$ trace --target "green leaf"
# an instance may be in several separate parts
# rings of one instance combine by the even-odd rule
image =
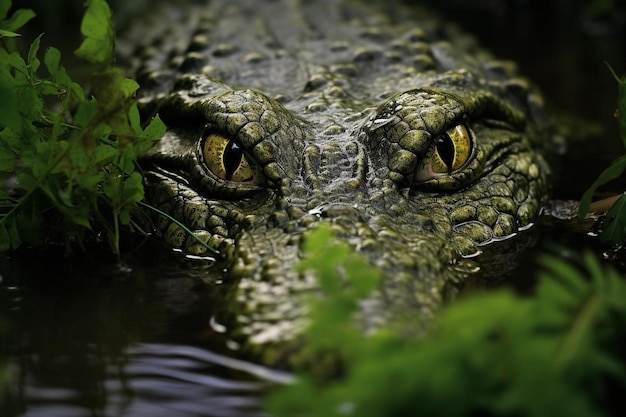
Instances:
[[[129,108],[128,115],[128,119],[131,127],[131,131],[137,133],[143,132],[142,131],[140,117],[138,107],[136,103],[132,103],[132,104]]]
[[[0,37],[17,37],[21,36],[20,34],[13,32],[0,29]]]
[[[119,156],[116,164],[118,169],[125,175],[129,175],[135,172],[136,166],[136,159],[137,155],[133,151],[131,148],[126,148]]]
[[[619,245],[626,241],[626,195],[622,195],[611,207],[607,213],[603,221],[603,229],[600,235],[600,241],[604,243]]]
[[[63,90],[59,88],[59,85],[55,83],[45,80],[41,80],[37,85],[37,90],[41,95],[48,96],[53,95],[51,96],[56,96],[60,94]],[[54,117],[53,115],[48,117]]]
[[[0,174],[8,174],[6,175],[0,175],[0,183],[8,179],[12,175],[17,163],[17,161],[14,155],[8,154],[0,153]]]
[[[103,166],[107,165],[113,161],[118,154],[118,149],[108,144],[98,144],[94,152],[94,156],[95,162],[98,166]]]
[[[106,109],[110,109],[121,108],[120,104],[132,97],[139,87],[139,84],[135,81],[125,77],[120,69],[115,67],[111,67],[93,74],[90,79],[92,87],[95,92],[94,94]]]
[[[162,138],[165,133],[167,128],[163,121],[157,116],[152,119],[148,125],[144,130],[141,137],[152,140],[156,140]]]
[[[14,77],[16,81],[27,81],[28,68],[25,60],[21,57],[19,53],[13,52],[7,56],[7,63],[12,67],[17,70]]]
[[[75,123],[81,127],[85,127],[89,125],[93,117],[97,116],[98,110],[98,104],[95,98],[91,98],[90,100],[84,101],[80,103],[75,114]]]
[[[43,33],[34,40],[30,46],[28,54],[28,65],[30,70],[31,76],[34,76],[38,69],[40,65],[40,60],[36,57],[39,50],[41,39],[43,37]]]
[[[85,38],[83,42],[75,52],[76,55],[88,61],[96,64],[107,65],[111,64],[114,60],[115,34],[112,18],[112,14],[110,8],[105,0],[88,0],[87,5],[87,10],[81,24],[81,31]]]
[[[139,141],[135,144],[135,148],[137,155],[141,155],[150,149],[154,144],[154,142],[162,138],[165,133],[167,129],[166,125],[162,121],[157,115],[150,122],[147,127],[143,130],[139,136]],[[137,105],[134,105],[135,110]],[[133,111],[133,108],[130,110]]]
[[[597,188],[619,177],[623,173],[626,168],[626,155],[623,155],[612,163],[609,167],[604,170],[590,187],[585,192],[580,202],[578,214],[579,219],[582,220],[588,211],[595,192]]]
[[[345,262],[345,268],[348,279],[354,291],[354,296],[358,299],[364,298],[370,294],[376,287],[380,281],[381,277],[381,273],[362,257],[356,256],[348,258]]]
[[[20,132],[10,127],[5,127],[0,133],[0,147],[8,154],[12,154],[16,156],[21,153],[23,142],[21,137]]]
[[[321,224],[311,232],[307,232],[304,237],[304,243],[303,250],[307,253],[311,254],[315,254],[319,252],[326,247],[330,240],[331,240],[332,232],[329,226],[325,224]]]
[[[131,109],[134,104],[132,97],[139,86],[134,80],[125,78],[120,69],[111,67],[91,75],[90,80],[93,96],[98,100],[99,108],[98,112],[100,120],[110,126],[115,133],[121,144],[132,141],[138,136],[141,131],[136,131],[132,128],[130,117],[132,116]]]
[[[0,128],[7,128],[15,132],[11,137],[15,138],[15,134],[21,130],[22,121],[19,116],[17,93],[15,88],[13,88],[5,83],[0,83]],[[4,145],[7,141],[11,132],[1,131],[0,134],[0,139]]]
[[[23,171],[18,174],[18,180],[19,188],[23,190],[27,193],[30,193],[40,187],[40,184],[36,177],[29,173]]]
[[[0,19],[5,19],[12,5],[12,0],[0,0]]]
[[[143,183],[143,178],[139,172],[133,172],[130,176],[123,181],[123,198],[121,202],[123,206],[127,206],[132,205],[142,200],[144,196]]]
[[[58,49],[53,47],[49,47],[46,51],[44,57],[44,63],[48,71],[53,78],[55,77],[61,67],[60,64],[61,58],[61,54]]]
[[[14,32],[23,27],[30,20],[35,17],[35,13],[29,9],[19,9],[7,20],[3,20],[0,24],[0,28],[6,31],[10,32]]]
[[[570,263],[563,262],[559,262],[557,257],[552,256],[542,256],[539,261],[545,272],[549,274],[550,279],[545,279],[544,281],[552,283],[553,282],[559,285],[562,292],[567,292],[576,297],[586,294],[589,286],[578,269]],[[540,291],[543,283],[538,286]]]

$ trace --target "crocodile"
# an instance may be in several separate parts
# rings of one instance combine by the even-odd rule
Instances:
[[[473,279],[477,270],[491,271],[482,253],[499,246],[504,254],[516,254],[525,243],[505,244],[533,233],[536,220],[550,193],[550,171],[546,161],[554,139],[540,94],[511,61],[496,59],[468,35],[425,10],[391,2],[368,4],[345,0],[303,1],[218,0],[209,2],[164,2],[143,18],[143,24],[130,30],[129,38],[142,41],[125,54],[140,85],[138,100],[144,121],[158,114],[169,128],[164,137],[141,161],[147,180],[147,202],[178,220],[219,253],[229,290],[225,292],[220,320],[228,325],[231,338],[249,346],[281,346],[298,338],[307,319],[302,296],[316,290],[316,278],[296,270],[308,231],[320,224],[329,224],[335,236],[349,243],[383,273],[382,285],[364,306],[365,327],[374,328],[394,323],[399,318],[419,326],[433,317],[445,298]],[[158,215],[153,224],[168,244],[188,254],[203,255],[207,249],[170,219]]]

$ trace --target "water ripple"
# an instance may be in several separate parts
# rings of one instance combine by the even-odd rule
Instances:
[[[122,363],[108,363],[102,378],[100,397],[104,401],[94,404],[86,400],[87,395],[75,386],[69,387],[64,386],[67,381],[55,383],[30,380],[23,385],[22,395],[29,407],[21,416],[27,417],[80,416],[128,417],[138,416],[165,417],[260,417],[265,415],[261,410],[261,400],[263,393],[273,386],[292,382],[293,375],[274,370],[248,362],[223,356],[198,347],[186,345],[141,343],[128,348]]]

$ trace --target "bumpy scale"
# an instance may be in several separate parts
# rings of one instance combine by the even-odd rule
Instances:
[[[349,242],[384,272],[384,283],[364,313],[368,327],[389,324],[397,317],[412,317],[416,324],[429,320],[446,294],[472,277],[473,258],[492,242],[502,241],[530,228],[547,198],[549,173],[542,155],[552,141],[545,128],[541,99],[509,62],[495,60],[466,35],[414,8],[408,10],[398,5],[361,5],[351,1],[227,1],[160,6],[131,37],[144,40],[142,46],[127,53],[140,83],[140,101],[145,118],[158,113],[170,127],[167,134],[143,162],[148,173],[148,198],[150,203],[181,221],[223,255],[233,302],[227,300],[222,321],[230,323],[232,336],[250,347],[283,343],[296,337],[306,316],[300,295],[315,288],[315,278],[295,272],[304,232],[321,222],[331,223],[337,236]],[[205,250],[177,226],[161,216],[155,223],[169,243],[192,254]]]

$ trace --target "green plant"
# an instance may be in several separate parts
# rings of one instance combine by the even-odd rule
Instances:
[[[410,416],[414,415],[493,416],[607,416],[606,403],[621,403],[619,394],[610,396],[626,388],[625,347],[622,324],[626,318],[626,284],[614,270],[602,267],[593,255],[586,253],[579,268],[553,257],[542,257],[543,271],[535,296],[525,299],[506,289],[468,296],[444,308],[434,325],[434,329],[424,338],[408,339],[390,330],[376,332],[367,336],[356,330],[354,319],[359,299],[376,285],[378,272],[344,244],[331,238],[328,228],[320,228],[308,237],[303,268],[314,272],[319,277],[322,294],[312,302],[312,323],[307,333],[311,358],[335,349],[343,361],[341,377],[328,378],[326,373],[302,371],[294,385],[281,389],[269,398],[267,408],[273,416]]]
[[[626,196],[622,195],[611,207],[606,214],[602,224],[603,229],[599,239],[604,243],[615,245],[623,245],[626,241]],[[578,215],[579,219],[583,219],[585,215],[589,210],[593,196],[597,189],[607,183],[620,177],[626,168],[626,153],[613,161],[610,166],[605,169],[594,182],[585,192],[580,203]],[[619,124],[619,130],[622,142],[626,149],[626,77],[618,77],[614,70],[609,66],[611,72],[618,84],[618,108],[616,112],[616,116]]]
[[[132,223],[131,213],[138,210],[138,204],[143,198],[143,178],[136,159],[165,133],[165,125],[156,117],[145,128],[141,124],[137,107],[133,96],[138,87],[136,82],[123,76],[120,70],[114,66],[115,35],[110,10],[105,0],[89,0],[80,30],[86,38],[75,53],[93,65],[89,80],[90,94],[86,93],[82,86],[72,80],[61,64],[61,55],[58,49],[50,47],[43,54],[43,69],[39,57],[42,35],[34,40],[25,56],[19,53],[11,40],[17,36],[16,31],[35,14],[30,10],[17,10],[10,19],[6,17],[11,5],[11,0],[0,0],[0,108],[0,250],[16,249],[24,242],[30,245],[39,245],[49,238],[63,237],[69,249],[71,243],[82,245],[88,230],[94,237],[104,233],[114,253],[119,254],[120,227]]]

